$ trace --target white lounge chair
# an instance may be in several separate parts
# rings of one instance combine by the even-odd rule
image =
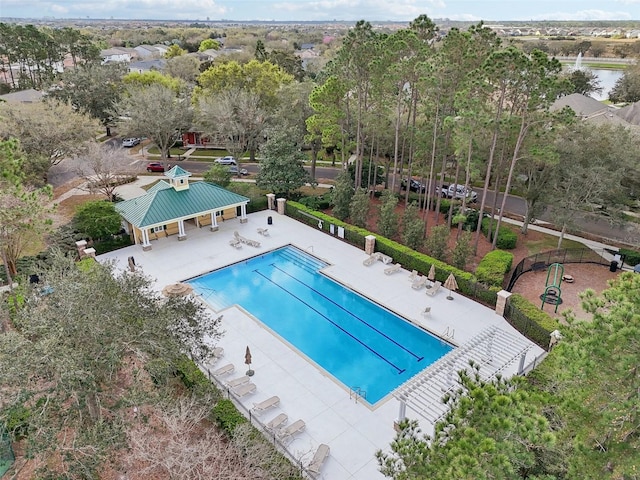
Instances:
[[[385,274],[390,275],[400,270],[401,269],[401,265],[400,263],[396,263],[396,264],[392,266],[385,269],[384,272]]]
[[[233,364],[229,363],[213,371],[212,374],[214,376],[219,376],[229,374],[233,372],[235,368]]]
[[[378,258],[378,260],[382,261],[384,264],[388,264],[392,263],[393,259],[393,258],[389,256],[378,252],[379,253]]]
[[[442,285],[440,281],[436,281],[431,288],[426,290],[426,294],[430,296],[433,296],[438,292]]]
[[[288,416],[285,413],[281,413],[275,417],[271,420],[265,425],[268,429],[272,430],[276,430],[285,424],[288,420]]]
[[[303,420],[299,419],[290,425],[282,429],[278,435],[282,438],[291,437],[305,429],[306,424]]]
[[[253,410],[257,412],[263,412],[273,407],[278,405],[280,402],[280,398],[277,396],[273,396],[269,398],[258,403],[254,403]]]
[[[378,259],[376,254],[371,254],[370,256],[363,261],[363,265],[368,266],[369,266],[376,262]]]
[[[329,455],[330,450],[329,446],[325,444],[321,444],[316,451],[312,460],[307,468],[311,473],[319,474],[324,462]]]
[[[243,376],[238,378],[232,379],[226,382],[228,386],[232,388],[249,383],[250,379],[250,377],[246,375]]]
[[[417,279],[419,275],[417,270],[413,270],[409,276],[409,281],[412,282]]]
[[[252,383],[246,383],[234,388],[231,390],[235,396],[239,397],[243,397],[246,395],[254,393],[256,390],[256,385]]]
[[[263,236],[269,236],[269,233],[267,228],[257,228],[257,233]]]
[[[230,246],[234,247],[234,248],[238,249],[242,247],[242,242],[241,244],[240,240],[234,238],[229,241]]]
[[[412,284],[412,289],[417,290],[418,290],[425,286],[428,280],[427,277],[422,276],[417,278],[416,279]]]

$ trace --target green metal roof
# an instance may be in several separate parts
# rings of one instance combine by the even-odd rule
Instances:
[[[220,210],[237,206],[248,203],[250,198],[231,192],[213,184],[202,181],[190,183],[188,189],[177,191],[166,182],[162,181],[153,186],[146,194],[136,198],[117,203],[115,207],[122,217],[138,228],[143,228],[170,223],[179,219],[190,218],[204,214],[213,210]]]
[[[176,178],[186,176],[191,176],[191,173],[183,169],[180,166],[176,165],[175,166],[165,173],[164,175],[169,178]]]

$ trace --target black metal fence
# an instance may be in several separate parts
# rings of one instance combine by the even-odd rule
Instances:
[[[270,429],[264,424],[262,420],[253,413],[251,409],[246,408],[232,393],[230,389],[219,379],[213,375],[208,367],[198,364],[202,371],[206,372],[207,376],[212,383],[214,383],[227,399],[231,400],[237,409],[250,421],[251,425],[262,433],[264,437],[272,443],[278,451],[282,453],[291,463],[297,467],[301,475],[305,478],[312,479],[316,478],[312,473],[307,470],[301,458],[289,450],[285,442],[286,438],[280,438],[276,431]]]
[[[563,249],[553,250],[541,253],[525,258],[518,263],[513,271],[505,290],[512,291],[519,277],[525,273],[531,271],[537,271],[546,270],[551,264],[556,263],[564,264],[569,263],[590,263],[602,265],[610,265],[610,261],[604,258],[602,254],[611,253],[605,250],[595,250],[588,248],[581,248],[577,249]]]

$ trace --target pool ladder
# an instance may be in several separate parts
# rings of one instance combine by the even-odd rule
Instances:
[[[455,334],[455,330],[454,328],[446,327],[445,331],[441,334],[442,338],[449,339],[453,339]]]
[[[366,400],[366,391],[362,389],[359,387],[353,387],[351,388],[350,389],[350,399],[355,399],[355,403],[359,402],[358,401],[358,398],[362,398]]]

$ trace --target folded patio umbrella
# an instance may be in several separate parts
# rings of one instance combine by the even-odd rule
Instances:
[[[431,282],[435,281],[435,277],[436,273],[435,270],[435,266],[432,264],[428,273],[427,279],[428,278]]]
[[[455,277],[452,272],[447,278],[444,284],[444,287],[450,290],[449,296],[445,297],[449,300],[452,300],[453,298],[451,295],[451,291],[459,289],[458,288],[457,282],[455,278]]]

